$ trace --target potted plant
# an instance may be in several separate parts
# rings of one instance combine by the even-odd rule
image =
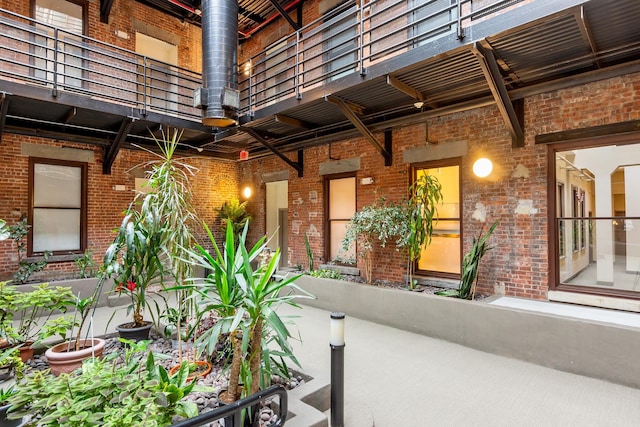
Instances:
[[[58,313],[66,313],[68,309],[74,305],[75,298],[70,287],[51,286],[47,283],[32,286],[32,290],[23,292],[18,290],[17,287],[6,282],[0,282],[0,306],[4,308],[3,318],[5,322],[16,322],[11,334],[7,338],[11,344],[19,344],[23,353],[23,360],[29,360],[33,355],[32,345],[58,333],[64,325],[71,328],[71,319],[67,317],[57,318],[52,316]]]
[[[192,257],[198,264],[213,272],[201,283],[193,284],[192,288],[201,296],[201,311],[215,310],[220,318],[213,328],[208,330],[197,340],[210,354],[217,350],[220,337],[227,336],[231,344],[232,352],[227,392],[221,394],[221,401],[229,403],[241,397],[240,377],[245,381],[241,394],[248,395],[268,386],[273,373],[288,375],[286,364],[273,364],[272,353],[283,361],[286,357],[297,363],[288,340],[291,336],[287,327],[274,308],[282,303],[298,307],[295,298],[312,298],[312,296],[295,285],[294,281],[298,276],[281,280],[274,277],[280,256],[278,249],[265,267],[254,269],[253,262],[266,246],[266,238],[262,238],[250,249],[246,249],[247,224],[236,243],[232,224],[228,221],[223,249],[221,251],[209,229],[205,227],[215,254],[211,255],[203,246],[196,245]],[[286,292],[293,289],[297,291],[297,295]]]
[[[180,285],[192,276],[192,264],[189,259],[189,250],[195,241],[192,231],[193,225],[197,223],[195,212],[192,206],[189,177],[195,174],[196,169],[174,156],[183,132],[174,129],[166,136],[163,130],[161,141],[154,137],[160,151],[159,153],[148,151],[159,159],[150,163],[151,169],[147,176],[149,193],[137,195],[124,220],[113,243],[105,255],[104,264],[107,272],[116,277],[115,291],[128,295],[131,299],[130,311],[133,315],[133,323],[129,326],[139,327],[144,326],[143,311],[146,306],[148,286],[157,285],[161,289],[165,288],[166,278]],[[188,313],[190,319],[196,318],[187,294],[187,290],[182,288],[176,298],[179,311]],[[133,208],[136,204],[140,205],[138,210]],[[182,358],[180,344],[179,349]]]
[[[132,315],[132,322],[118,325],[117,329],[122,336],[131,339],[148,339],[153,322],[144,320],[144,310],[147,304],[147,290],[152,285],[161,285],[163,278],[163,271],[164,267],[161,258],[164,242],[164,228],[158,211],[149,206],[145,206],[141,212],[132,209],[125,217],[113,242],[106,252],[104,259],[107,274],[114,276],[114,291],[120,295],[126,295],[131,302],[127,309],[127,313]]]
[[[92,313],[104,286],[107,276],[103,270],[98,272],[98,280],[91,296],[87,298],[76,298],[73,317],[73,323],[69,340],[58,344],[46,350],[45,355],[47,358],[52,374],[58,375],[64,372],[71,372],[79,368],[85,359],[91,358],[93,359],[101,357],[106,343],[105,339],[93,337],[93,322]],[[57,333],[62,336],[61,329],[57,329]]]
[[[11,407],[8,412],[9,418],[19,418],[26,415],[31,417],[30,425],[45,426],[73,425],[168,426],[175,416],[189,418],[197,415],[198,411],[195,402],[183,400],[193,390],[211,392],[210,388],[187,383],[187,368],[186,364],[174,375],[169,375],[165,369],[156,363],[153,354],[145,349],[149,341],[134,342],[128,341],[124,354],[113,352],[104,358],[85,362],[80,370],[55,377],[46,371],[33,371],[15,386],[15,394],[10,397]]]

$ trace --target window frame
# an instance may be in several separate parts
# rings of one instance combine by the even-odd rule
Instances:
[[[88,165],[86,162],[34,157],[29,157],[29,163],[28,186],[28,201],[29,199],[27,221],[30,226],[27,238],[27,256],[32,257],[36,257],[44,255],[44,251],[33,252],[33,233],[35,201],[34,199],[35,169],[35,164],[42,164],[80,168],[81,174],[80,192],[81,190],[79,240],[80,248],[76,250],[52,250],[53,255],[83,254],[86,250],[88,246],[88,239],[87,235],[88,223],[88,204],[87,200],[88,196]],[[55,209],[57,208],[52,206],[46,208]]]
[[[333,261],[331,258],[331,224],[332,220],[330,217],[330,181],[339,179],[352,178],[354,179],[355,198],[354,203],[354,212],[358,210],[357,174],[354,172],[346,172],[348,173],[343,173],[328,175],[324,176],[323,184],[324,202],[324,246],[324,258],[326,262]],[[336,220],[345,221],[344,217]],[[340,265],[348,265],[341,263],[336,263]],[[357,254],[357,244],[355,250]],[[357,256],[356,257],[356,264],[357,262]],[[348,221],[351,218],[347,218]]]
[[[622,297],[636,300],[640,300],[640,296],[637,292],[599,287],[593,287],[576,284],[564,284],[560,279],[560,266],[558,262],[559,249],[558,245],[556,207],[554,188],[557,178],[555,166],[556,152],[578,149],[611,146],[615,145],[619,146],[637,144],[640,139],[640,132],[614,133],[586,138],[566,139],[558,142],[545,143],[547,147],[547,167],[550,172],[547,189],[547,203],[548,263],[548,290],[553,291],[561,291],[601,296]],[[595,216],[588,216],[585,220],[591,222],[599,218]]]

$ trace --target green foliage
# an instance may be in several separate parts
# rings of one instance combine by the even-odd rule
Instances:
[[[246,212],[247,200],[241,203],[238,199],[234,198],[224,202],[222,206],[218,210],[219,216],[222,221],[223,230],[226,230],[227,223],[230,222],[233,228],[234,234],[239,234],[252,217]]]
[[[312,251],[310,245],[307,234],[305,232],[304,239],[308,263],[308,271],[313,273],[314,269],[314,256]]]
[[[48,259],[51,255],[51,251],[44,251],[42,259],[36,262],[25,261],[27,250],[25,238],[27,235],[30,227],[27,223],[26,217],[13,225],[7,226],[4,220],[0,223],[0,240],[12,239],[17,252],[18,265],[18,269],[13,276],[13,280],[20,284],[27,282],[32,274],[42,271],[46,267]]]
[[[0,406],[3,406],[7,404],[9,400],[16,392],[13,385],[12,385],[5,389],[0,389]],[[3,366],[1,362],[0,366]]]
[[[500,221],[495,221],[483,236],[481,228],[478,238],[474,236],[472,246],[469,252],[464,255],[462,265],[462,272],[459,290],[447,290],[436,292],[436,295],[457,297],[463,299],[474,299],[475,295],[475,290],[477,283],[479,266],[481,259],[487,252],[494,247],[488,246],[487,242]]]
[[[408,202],[408,232],[402,246],[406,247],[408,258],[407,274],[408,278],[408,286],[411,290],[416,286],[413,277],[415,265],[420,259],[423,249],[430,244],[433,230],[433,224],[437,219],[437,205],[442,204],[442,186],[434,175],[422,174],[416,180],[409,188],[410,198]]]
[[[70,287],[53,287],[46,283],[33,286],[31,291],[18,291],[17,287],[6,282],[0,282],[0,306],[4,311],[2,315],[2,333],[9,336],[10,343],[22,343],[35,340],[40,341],[45,338],[62,332],[63,325],[71,326],[72,322],[69,318],[58,320],[52,319],[52,315],[57,312],[66,312],[69,308],[74,306],[76,299],[72,293]],[[9,334],[9,326],[14,323],[15,318],[15,323]],[[46,329],[40,325],[49,325]]]
[[[376,244],[383,248],[393,240],[400,248],[403,242],[403,236],[407,236],[407,220],[408,212],[404,204],[389,202],[382,198],[371,205],[365,206],[354,214],[347,226],[345,236],[342,242],[341,253],[347,254],[356,249],[359,257],[363,259],[366,282],[371,284],[372,276],[372,253]],[[355,259],[345,259],[351,263],[355,263]]]
[[[320,270],[316,270],[308,272],[308,275],[318,278],[327,278],[339,280],[343,278],[342,273],[341,275],[339,271],[327,269],[324,269]]]
[[[11,406],[8,417],[15,420],[29,414],[32,418],[29,425],[48,426],[120,426],[170,426],[173,416],[192,417],[197,415],[197,404],[183,400],[192,390],[214,391],[187,383],[188,367],[186,363],[172,376],[162,366],[157,365],[151,352],[146,352],[147,341],[138,343],[122,340],[126,343],[124,356],[113,352],[103,359],[85,360],[82,369],[70,374],[64,373],[56,377],[46,371],[33,371],[16,385],[15,392],[9,399]]]
[[[93,258],[93,253],[91,249],[86,249],[82,256],[78,257],[74,262],[79,271],[79,277],[84,278],[93,277],[95,274],[95,267],[97,266]]]
[[[288,358],[297,363],[288,340],[291,336],[287,327],[273,308],[281,304],[287,304],[298,307],[293,299],[311,297],[293,283],[297,276],[281,280],[274,279],[280,256],[278,249],[267,264],[254,270],[252,265],[258,256],[266,247],[266,238],[262,238],[250,249],[246,249],[247,223],[236,242],[232,224],[228,222],[225,237],[225,242],[222,250],[217,244],[210,230],[205,226],[214,251],[214,255],[209,254],[202,246],[197,245],[192,255],[197,264],[211,271],[204,283],[192,284],[193,289],[201,296],[200,312],[215,311],[221,319],[215,325],[198,338],[198,344],[206,349],[210,355],[216,351],[220,337],[227,336],[233,348],[229,385],[229,393],[234,401],[239,395],[238,384],[243,363],[249,363],[251,384],[244,384],[253,394],[259,386],[265,387],[269,385],[274,366],[273,358],[280,360]],[[298,294],[294,295],[287,291],[296,290]]]

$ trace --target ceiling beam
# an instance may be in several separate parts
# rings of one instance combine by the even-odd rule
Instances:
[[[108,21],[110,13],[114,0],[100,0],[100,22],[104,23],[108,23]]]
[[[424,98],[421,92],[407,84],[399,80],[395,77],[391,75],[387,75],[386,78],[388,84],[402,92],[418,101],[424,101]]]
[[[6,93],[2,92],[0,96],[0,143],[1,143],[6,121],[7,112],[8,112],[9,101],[8,97]]]
[[[269,0],[272,5],[276,8],[282,17],[286,19],[293,28],[295,32],[296,31],[298,30],[302,27],[301,26],[293,20],[280,4],[278,0]]]
[[[597,68],[602,68],[601,60],[597,58],[597,54],[598,50],[596,45],[585,15],[584,7],[582,5],[581,7],[574,9],[574,13],[576,21],[577,21],[581,36],[590,49],[591,55]]]
[[[382,155],[385,160],[385,165],[387,166],[391,165],[392,156],[390,151],[380,144],[372,133],[360,119],[357,115],[344,100],[334,96],[328,95],[325,100],[332,103],[337,106],[346,117],[377,150]]]
[[[303,150],[298,150],[298,162],[294,162],[286,156],[280,151],[271,144],[259,133],[254,129],[245,126],[241,126],[237,129],[246,133],[252,137],[257,141],[263,145],[273,153],[279,157],[298,172],[298,177],[303,177]]]
[[[121,122],[119,130],[112,144],[104,149],[103,169],[103,174],[110,175],[112,166],[118,153],[122,147],[127,135],[137,118],[132,117],[128,117]]]
[[[274,117],[275,121],[281,123],[306,130],[309,130],[316,127],[307,122],[284,115],[280,114],[275,114]]]
[[[509,95],[492,50],[484,47],[477,42],[471,49],[478,61],[499,110],[511,135],[513,147],[524,147],[524,133],[521,119],[510,99]]]

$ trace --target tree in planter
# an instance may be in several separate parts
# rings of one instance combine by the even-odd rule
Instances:
[[[345,236],[342,241],[341,252],[348,253],[355,248],[357,254],[363,261],[366,283],[370,284],[372,280],[372,271],[373,253],[376,242],[380,247],[385,247],[389,241],[394,240],[397,245],[402,243],[401,236],[407,235],[407,211],[402,204],[391,203],[382,198],[375,203],[364,207],[355,213],[347,225]]]
[[[407,203],[408,216],[407,217],[407,223],[408,231],[405,238],[400,246],[406,247],[408,257],[407,270],[408,289],[414,289],[416,284],[413,278],[416,264],[420,259],[423,249],[430,244],[433,231],[433,222],[437,220],[437,205],[441,204],[443,199],[442,192],[442,187],[435,175],[421,174],[409,188],[410,198]]]
[[[495,221],[484,235],[482,233],[483,229],[480,230],[478,238],[474,236],[472,246],[469,252],[464,255],[462,265],[462,274],[459,289],[444,290],[436,292],[437,295],[455,297],[463,299],[474,299],[478,278],[479,265],[482,258],[487,252],[493,248],[487,244],[488,240],[500,221]]]
[[[138,194],[128,212],[132,225],[124,227],[124,222],[111,250],[105,255],[105,262],[110,274],[116,274],[119,279],[115,285],[120,287],[116,289],[129,294],[133,297],[133,306],[141,309],[134,309],[134,321],[138,324],[141,320],[140,314],[146,303],[146,287],[154,282],[164,287],[165,281],[164,275],[169,274],[179,290],[176,298],[179,312],[186,313],[188,318],[195,319],[197,315],[191,299],[187,293],[188,289],[181,286],[192,277],[192,264],[189,250],[195,242],[192,230],[198,222],[192,203],[192,196],[189,178],[195,175],[197,169],[176,156],[176,152],[182,132],[173,128],[167,135],[163,131],[161,140],[154,137],[160,153],[147,151],[159,159],[149,162],[151,170],[147,173],[149,192]],[[179,316],[176,328],[182,329],[181,320]],[[182,361],[182,346],[179,342],[179,356]],[[136,203],[141,203],[139,212],[134,208]],[[122,264],[118,265],[118,253],[122,258]]]
[[[278,265],[280,254],[278,249],[266,266],[254,270],[252,264],[266,246],[266,238],[262,238],[250,249],[246,249],[247,224],[236,242],[232,225],[228,222],[225,237],[224,248],[220,249],[208,227],[207,232],[214,250],[214,257],[198,244],[194,250],[193,257],[198,264],[212,271],[203,283],[193,284],[193,289],[200,295],[201,312],[215,310],[220,318],[213,328],[209,329],[197,341],[211,354],[217,350],[220,338],[226,335],[231,343],[232,352],[228,390],[225,399],[229,402],[237,400],[240,396],[239,380],[242,376],[245,381],[243,392],[247,394],[256,392],[261,387],[267,387],[270,382],[273,364],[271,357],[288,358],[297,363],[288,340],[291,336],[285,324],[274,310],[279,304],[288,304],[296,307],[295,298],[310,298],[311,296],[292,283],[298,276],[278,281],[273,277]],[[296,290],[298,295],[286,294],[286,290]],[[268,343],[277,345],[278,350],[272,350]]]

